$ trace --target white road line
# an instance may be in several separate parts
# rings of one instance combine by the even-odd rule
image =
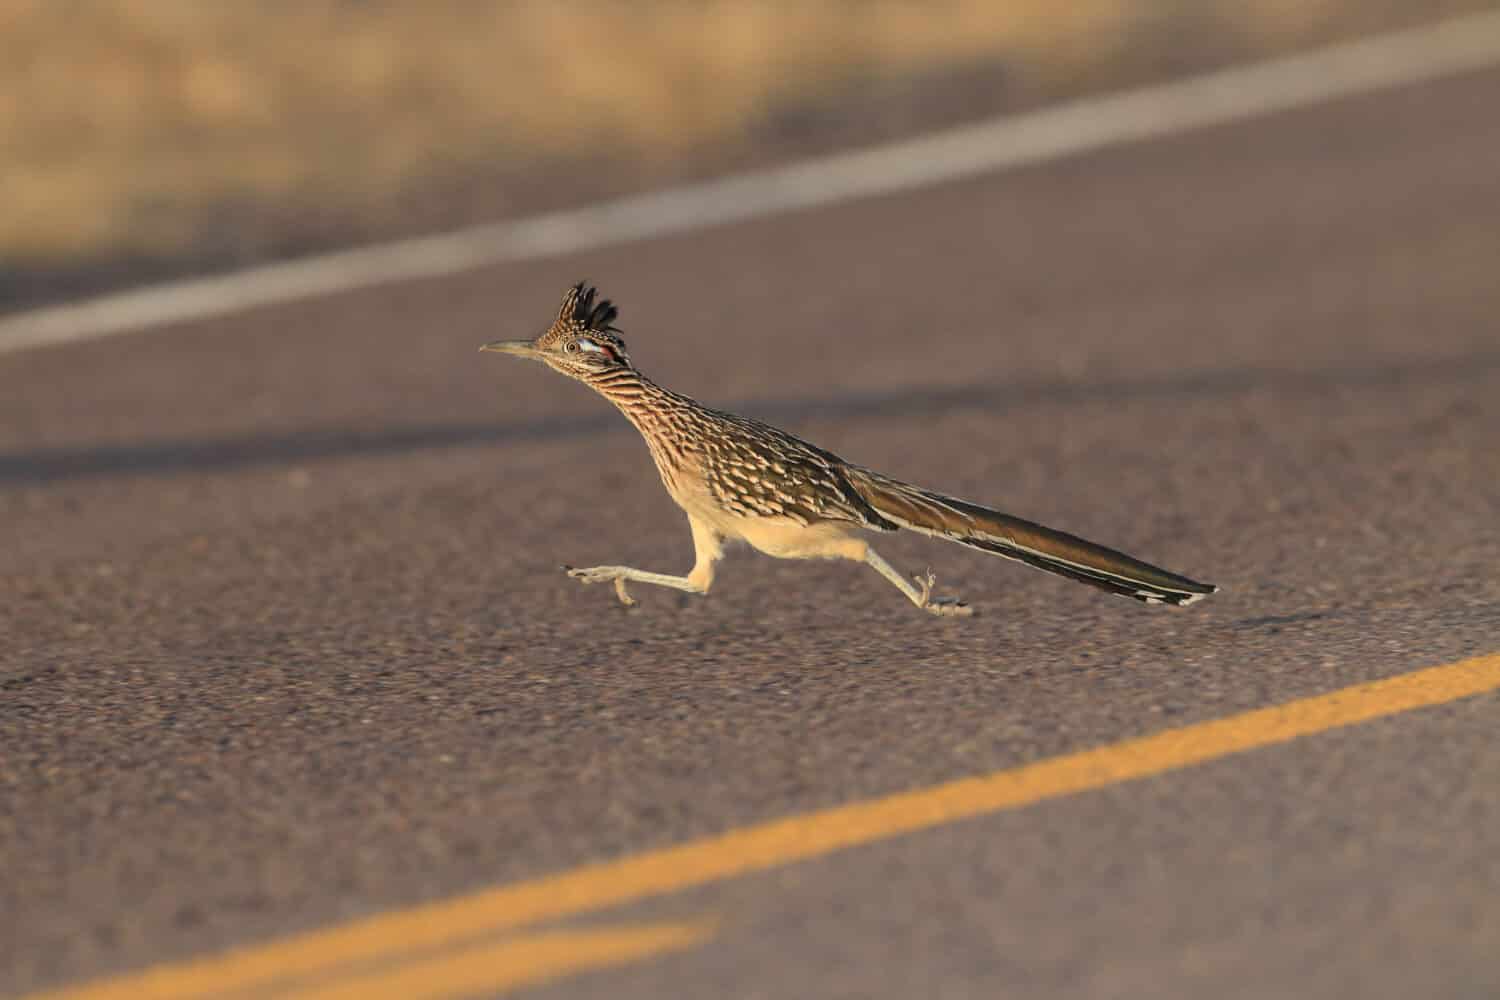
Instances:
[[[750,218],[906,190],[1053,159],[1500,64],[1500,12],[1489,12],[1146,88],[1084,99],[888,145],[533,217],[473,227],[433,236],[332,253],[215,276],[168,283],[0,318],[0,353],[85,340],[391,282],[450,274],[494,263],[550,257]]]

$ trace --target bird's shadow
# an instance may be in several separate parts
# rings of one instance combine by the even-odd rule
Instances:
[[[774,422],[791,425],[820,418],[901,419],[959,410],[976,410],[998,415],[1036,405],[1080,404],[1221,397],[1261,389],[1287,394],[1324,393],[1334,389],[1463,382],[1483,379],[1500,368],[1500,352],[1485,352],[1455,358],[1341,366],[1323,369],[1237,368],[1137,378],[1084,381],[1042,379],[789,398],[746,399],[726,408]],[[611,412],[507,423],[471,422],[377,428],[319,428],[267,435],[245,434],[206,439],[165,439],[129,444],[0,451],[0,485],[23,485],[118,476],[165,475],[439,449],[559,440],[628,430]]]

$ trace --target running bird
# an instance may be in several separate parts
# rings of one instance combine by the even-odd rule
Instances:
[[[930,571],[909,581],[877,554],[862,532],[905,529],[966,545],[1150,604],[1188,605],[1218,590],[1095,543],[970,502],[914,486],[846,462],[831,453],[765,423],[707,407],[690,398],[657,385],[636,368],[614,323],[618,310],[582,282],[566,292],[554,323],[535,340],[491,342],[480,348],[540,361],[562,374],[586,384],[615,405],[643,436],[669,495],[687,514],[695,548],[695,564],[684,577],[620,566],[565,567],[569,575],[585,583],[611,582],[624,605],[635,604],[625,585],[632,580],[702,594],[710,589],[725,540],[742,540],[770,556],[793,559],[834,558],[865,562],[898,588],[916,607],[941,616],[968,616],[973,610],[962,601],[931,596],[934,579]]]

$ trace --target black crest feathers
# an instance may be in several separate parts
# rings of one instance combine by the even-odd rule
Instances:
[[[617,308],[607,299],[596,301],[597,290],[583,281],[566,292],[559,315],[560,320],[569,321],[589,330],[601,332],[619,332],[611,326],[618,314]]]

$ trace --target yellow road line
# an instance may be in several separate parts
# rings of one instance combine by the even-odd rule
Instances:
[[[463,944],[477,937],[679,891],[966,819],[1162,773],[1313,734],[1500,689],[1500,654],[1492,654],[1076,753],[990,774],[757,824],[718,835],[443,901],[386,913],[320,931],[37,996],[32,1000],[186,1000],[329,971],[339,966]]]
[[[384,969],[337,977],[325,983],[274,994],[280,1000],[441,1000],[536,985],[564,976],[689,948],[713,936],[713,922],[633,925],[628,927],[542,932],[491,942]]]

